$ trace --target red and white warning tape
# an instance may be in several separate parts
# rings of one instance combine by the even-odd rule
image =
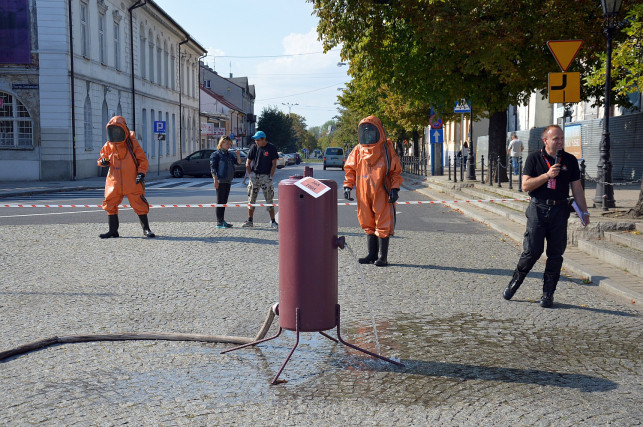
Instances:
[[[149,208],[201,208],[224,207],[242,207],[246,208],[250,206],[259,207],[278,207],[277,203],[271,204],[216,204],[211,204],[150,204]],[[503,202],[518,201],[525,202],[531,199],[526,197],[524,198],[502,199],[486,199],[464,200],[436,201],[414,201],[396,202],[397,205],[448,204],[455,203],[468,203]],[[65,205],[43,204],[0,204],[0,208],[95,208],[102,208],[102,205],[75,204]],[[338,202],[337,206],[356,206],[358,202]],[[130,208],[132,205],[119,205],[119,208]]]

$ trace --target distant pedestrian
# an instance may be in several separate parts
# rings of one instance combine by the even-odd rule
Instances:
[[[248,173],[250,180],[248,187],[249,204],[255,204],[260,188],[263,192],[266,204],[273,204],[274,192],[273,177],[276,170],[276,163],[279,156],[276,147],[267,141],[266,134],[262,131],[257,131],[252,138],[255,142],[249,150],[246,162],[246,172]],[[248,206],[248,220],[244,223],[242,227],[254,227],[253,219],[255,206]],[[275,210],[273,205],[267,207],[271,221],[271,227],[277,229],[278,225],[275,219]]]
[[[589,224],[589,218],[584,191],[580,182],[580,171],[576,157],[563,151],[564,141],[564,133],[558,125],[551,125],[546,128],[542,135],[544,146],[540,151],[531,153],[526,160],[522,180],[524,190],[529,192],[531,199],[526,211],[527,221],[523,244],[523,250],[511,280],[504,291],[503,296],[506,300],[510,300],[523,282],[526,276],[543,253],[545,241],[547,241],[547,257],[543,278],[543,293],[539,304],[546,309],[553,306],[553,296],[557,286],[563,261],[563,256],[567,243],[567,227],[570,210],[568,199],[570,185],[574,199],[581,211],[585,224]]]
[[[465,140],[463,143],[461,152],[462,152],[463,165],[466,167],[466,163],[468,158],[468,152],[469,152],[468,148],[468,144]]]
[[[143,150],[136,138],[134,132],[128,129],[125,119],[120,116],[114,116],[106,126],[108,141],[106,141],[100,152],[100,157],[97,162],[100,167],[110,167],[105,183],[105,198],[101,207],[108,213],[109,232],[99,235],[100,239],[119,237],[118,229],[119,227],[118,208],[124,197],[127,196],[129,203],[139,218],[145,236],[151,238],[156,236],[150,229],[147,215],[149,211],[149,205],[145,197],[145,175],[148,169],[148,161]]]
[[[511,137],[512,139],[508,146],[507,150],[507,154],[511,157],[513,171],[513,175],[519,175],[519,160],[522,155],[522,151],[524,151],[524,147],[521,141],[520,141],[514,132]]]
[[[239,150],[235,150],[236,156],[229,151],[232,144],[231,138],[227,136],[222,136],[219,141],[217,148],[219,148],[210,155],[210,168],[213,179],[217,197],[217,204],[227,204],[232,182],[235,174],[235,165],[240,164],[241,160]],[[228,223],[224,220],[225,207],[216,207],[217,228],[229,228],[233,225]]]

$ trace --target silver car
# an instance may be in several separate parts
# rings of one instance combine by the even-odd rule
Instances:
[[[324,153],[323,160],[323,168],[325,171],[327,167],[338,167],[343,169],[345,160],[344,152],[343,148],[335,147],[327,147]]]

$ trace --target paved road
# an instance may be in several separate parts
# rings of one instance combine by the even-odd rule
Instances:
[[[391,242],[390,268],[360,267],[347,249],[339,254],[339,302],[342,308],[342,337],[375,352],[377,348],[371,317],[375,318],[382,355],[399,357],[406,367],[396,368],[341,347],[317,334],[306,334],[281,377],[289,382],[274,387],[268,384],[295,341],[292,332],[259,347],[220,355],[230,345],[187,342],[108,342],[56,346],[0,363],[0,424],[92,425],[137,424],[159,425],[266,424],[302,425],[376,424],[389,425],[635,425],[642,423],[641,316],[636,310],[605,297],[596,288],[563,278],[556,294],[557,309],[543,310],[538,304],[542,263],[538,263],[513,302],[500,298],[521,249],[468,218],[436,205],[425,228],[401,227]],[[137,224],[124,223],[122,239],[97,240],[95,223],[42,224],[38,226],[0,224],[0,337],[0,351],[34,340],[57,335],[136,331],[255,336],[269,308],[278,298],[278,233],[268,228],[217,230],[211,221],[164,221],[159,239],[142,239]],[[358,253],[365,239],[360,229],[350,226],[339,229]]]
[[[96,233],[104,232],[106,227],[106,217],[103,210],[95,207],[103,202],[103,189],[97,188],[74,191],[67,191],[28,195],[2,199],[1,204],[56,204],[60,205],[85,204],[95,206],[90,208],[0,208],[0,224],[11,225],[92,223],[99,224]],[[146,189],[146,197],[152,205],[216,203],[216,195],[211,178],[194,178],[188,177],[180,179],[168,177],[148,182]],[[445,208],[437,206],[407,206],[399,205],[397,209],[397,230],[468,232],[474,232],[474,228],[462,226],[469,223],[461,221],[457,217],[441,215]],[[152,229],[161,236],[164,232],[164,222],[206,222],[215,220],[214,208],[176,208],[164,209],[153,209],[149,215]],[[312,164],[316,178],[334,180],[341,191],[344,173],[338,169],[323,171],[321,164]],[[358,227],[355,206],[341,206],[338,212],[339,226]],[[247,204],[247,189],[240,179],[234,179],[228,203]],[[226,221],[240,226],[247,218],[247,208],[230,207],[226,209]],[[275,178],[275,198],[278,199],[278,182],[292,175],[303,174],[303,167],[290,166],[277,171]],[[403,189],[400,193],[400,201],[429,200],[426,196],[416,192]],[[131,209],[123,208],[119,217],[122,223],[137,223],[137,219]],[[254,218],[258,225],[267,224],[269,217],[264,208],[258,208]],[[340,202],[346,202],[339,190]],[[260,191],[258,202],[264,202]],[[123,204],[129,203],[125,197]]]

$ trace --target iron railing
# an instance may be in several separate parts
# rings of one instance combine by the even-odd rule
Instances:
[[[428,158],[425,156],[415,157],[417,156],[401,156],[400,159],[402,166],[403,172],[419,175],[425,176],[429,176],[428,162]]]

